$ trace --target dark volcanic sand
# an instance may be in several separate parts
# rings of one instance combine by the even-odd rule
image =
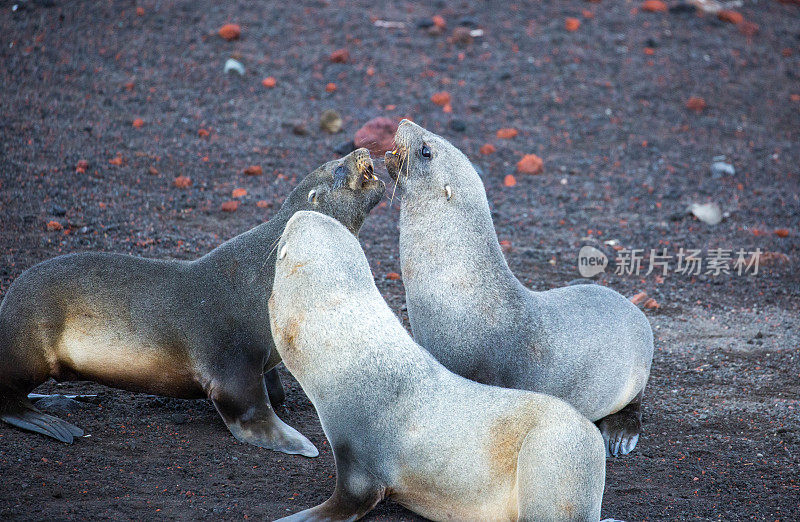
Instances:
[[[10,1],[1,4],[0,193],[2,293],[25,268],[58,254],[94,249],[163,258],[191,259],[269,217],[273,211],[255,206],[259,199],[278,205],[299,177],[335,155],[332,150],[372,116],[409,117],[452,140],[482,168],[500,239],[512,242],[507,254],[512,269],[527,285],[544,290],[577,279],[575,254],[588,237],[633,248],[755,248],[785,254],[752,276],[605,276],[600,281],[628,296],[645,289],[662,307],[648,313],[656,335],[656,354],[644,408],[645,433],[632,457],[609,461],[603,515],[627,519],[799,520],[800,514],[800,343],[798,309],[800,109],[800,9],[770,0],[746,1],[740,12],[761,29],[752,37],[710,15],[637,12],[638,2],[538,2],[495,5],[435,2],[421,6],[383,2],[226,2],[49,2],[37,0],[12,13]],[[101,404],[76,413],[70,419],[92,435],[69,446],[0,425],[0,516],[23,519],[106,518],[273,518],[318,504],[333,490],[335,468],[316,415],[298,384],[283,370],[288,389],[287,407],[278,414],[317,443],[322,457],[306,460],[236,443],[208,402],[156,398],[86,383],[46,384],[41,391],[98,393]],[[376,209],[360,235],[381,290],[394,310],[403,315],[403,282],[385,279],[388,272],[397,272],[397,201]],[[451,31],[461,17],[471,17],[486,33],[465,48],[417,28],[415,23],[441,13]],[[730,216],[711,228],[684,213],[689,202],[715,200]],[[543,175],[517,175],[517,186],[504,188],[503,180],[525,152],[544,158]],[[332,136],[318,130],[317,118],[328,107],[342,112],[345,132]],[[368,515],[373,519],[414,519],[413,514],[388,501]],[[737,174],[714,179],[708,169],[715,155],[727,155]],[[242,39],[226,43],[214,33],[226,21],[242,24]],[[219,207],[237,186],[248,189],[237,212],[223,213]],[[222,75],[223,63],[235,55],[248,67],[244,77]],[[432,93],[444,90],[452,95],[452,115],[430,102]],[[698,114],[684,107],[690,96],[702,96],[709,106]],[[495,138],[499,127],[516,127],[521,133],[511,141]],[[330,52],[347,47],[350,63],[330,63]],[[378,28],[375,18],[406,22],[406,29]],[[246,178],[241,170],[261,164],[265,175]],[[190,189],[172,187],[177,175],[192,177]],[[564,30],[568,15],[582,20],[577,32]],[[310,133],[298,137],[291,127],[303,120]],[[477,151],[488,141],[498,152],[484,157]],[[260,85],[266,75],[278,79],[274,90]],[[450,131],[452,118],[463,121],[465,132]],[[51,219],[63,224],[65,231],[47,231]],[[80,159],[90,162],[86,173],[75,173]]]

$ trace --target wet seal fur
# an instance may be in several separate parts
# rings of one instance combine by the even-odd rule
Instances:
[[[281,520],[357,520],[384,498],[390,498],[423,516],[434,520],[599,520],[605,477],[605,456],[602,437],[596,427],[565,402],[543,394],[483,385],[451,373],[410,337],[377,290],[366,258],[356,238],[331,218],[315,212],[297,212],[288,223],[280,241],[272,295],[269,302],[271,324],[277,350],[314,405],[334,454],[337,471],[335,491],[326,502]]]
[[[545,393],[567,401],[601,428],[609,455],[627,454],[636,446],[641,430],[640,400],[648,379],[653,355],[653,332],[645,315],[623,295],[601,285],[578,285],[537,292],[524,287],[510,271],[497,240],[483,184],[468,158],[448,141],[405,119],[399,126],[395,138],[397,149],[386,154],[386,167],[402,192],[399,226],[400,258],[408,312],[414,338],[451,371],[478,382]]]
[[[56,417],[41,413],[26,396],[31,390],[51,376],[58,380],[91,380],[118,388],[183,398],[210,397],[232,434],[241,441],[287,453],[315,456],[319,453],[310,441],[277,418],[268,398],[277,404],[283,401],[283,389],[274,367],[281,361],[270,334],[267,302],[272,288],[277,242],[287,221],[298,210],[315,209],[337,218],[353,234],[357,234],[365,218],[382,197],[386,186],[375,176],[368,150],[360,149],[341,159],[327,163],[303,178],[271,220],[233,238],[196,261],[166,261],[103,253],[86,253],[61,256],[32,267],[19,276],[10,287],[0,307],[0,418],[10,424],[70,443],[82,430]]]

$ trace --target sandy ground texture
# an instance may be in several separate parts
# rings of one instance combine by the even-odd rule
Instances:
[[[555,1],[507,3],[429,2],[278,2],[142,1],[67,2],[35,0],[0,3],[0,253],[0,294],[26,268],[58,254],[90,250],[189,260],[266,219],[303,175],[328,159],[370,118],[407,116],[452,140],[481,169],[497,228],[512,270],[532,289],[556,288],[578,278],[576,259],[581,245],[593,244],[613,260],[598,281],[630,297],[646,291],[657,344],[654,365],[644,404],[644,435],[632,456],[609,461],[603,515],[628,520],[800,520],[800,241],[800,37],[800,7],[772,0],[745,1],[731,23],[671,0],[654,13],[631,1]],[[98,400],[68,417],[91,435],[69,446],[0,425],[0,516],[16,519],[210,519],[273,518],[315,505],[332,493],[335,473],[332,457],[310,402],[284,368],[288,399],[280,415],[320,447],[320,459],[292,457],[235,442],[210,404],[136,394],[82,382],[42,385],[41,392],[98,394]],[[674,256],[682,247],[710,257],[715,249],[763,251],[759,274],[614,274],[614,258],[626,249],[664,249]],[[402,281],[386,277],[397,271],[397,200],[391,201],[375,209],[360,235],[381,292],[406,323]],[[711,227],[686,213],[689,204],[715,202],[724,214],[720,224]],[[414,514],[386,501],[366,517],[375,520],[414,520]],[[333,108],[343,117],[343,131],[332,135],[319,129],[319,116]],[[527,153],[543,158],[541,174],[521,174],[516,163]],[[241,25],[241,38],[228,42],[216,33],[225,22]],[[245,75],[222,74],[229,57],[244,63]],[[735,168],[731,175],[710,170],[717,155]],[[438,91],[450,94],[449,106],[430,99]],[[242,174],[250,164],[263,168],[259,177]],[[348,61],[330,59],[339,48],[349,51]],[[509,140],[496,135],[504,127],[519,131]],[[238,210],[223,212],[223,203],[236,199]],[[484,33],[469,37],[459,27]]]

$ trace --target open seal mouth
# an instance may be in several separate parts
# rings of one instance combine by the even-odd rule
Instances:
[[[398,145],[394,150],[386,152],[385,157],[385,165],[390,176],[395,182],[398,179],[403,160],[406,156],[406,152],[404,148]]]

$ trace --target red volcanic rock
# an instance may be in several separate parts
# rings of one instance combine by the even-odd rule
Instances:
[[[350,61],[350,57],[349,52],[345,49],[339,49],[332,52],[329,57],[330,61],[336,63],[346,63]]]
[[[228,200],[230,201],[226,201],[221,204],[221,210],[225,212],[233,212],[237,210],[239,205],[239,202],[234,200]]]
[[[449,93],[445,91],[434,93],[431,97],[431,101],[435,104],[440,106],[444,106],[450,103],[451,97]]]
[[[261,167],[257,165],[253,165],[246,167],[243,172],[245,175],[252,176],[257,176],[263,174],[263,171]]]
[[[662,1],[658,0],[647,0],[641,4],[641,11],[652,12],[667,12],[668,8],[666,4]]]
[[[356,132],[354,138],[354,143],[357,148],[365,147],[369,149],[372,154],[381,155],[394,148],[394,135],[397,129],[398,124],[395,120],[385,117],[378,117],[369,121]]]
[[[192,185],[192,180],[186,176],[181,175],[176,177],[173,181],[173,185],[177,188],[187,188]]]
[[[520,173],[529,174],[540,174],[543,170],[543,160],[538,156],[534,154],[526,154],[517,164],[517,169]]]
[[[517,183],[516,179],[513,175],[509,174],[504,177],[504,185],[507,187],[512,187],[516,185]]]
[[[735,11],[729,10],[720,10],[717,15],[720,20],[726,22],[734,24],[740,24],[744,21],[744,17],[739,13]]]
[[[397,280],[401,279],[401,275],[395,272],[390,272],[386,274],[387,279],[393,280]]]
[[[479,150],[481,154],[485,155],[489,155],[494,153],[496,150],[495,146],[489,143],[487,143],[482,146],[481,146]]]
[[[241,33],[241,27],[237,24],[226,24],[219,28],[218,33],[220,37],[228,41],[236,40],[240,37]]]
[[[518,131],[513,128],[502,128],[497,131],[496,136],[501,139],[511,139],[518,135]]]
[[[690,110],[697,112],[701,112],[705,109],[707,105],[705,100],[701,97],[693,97],[688,98],[690,99],[686,103],[686,107]]]
[[[579,19],[572,17],[568,17],[565,21],[565,28],[569,31],[575,31],[579,28],[581,23]]]
[[[59,231],[63,229],[63,225],[57,221],[49,221],[46,226],[48,231]]]

